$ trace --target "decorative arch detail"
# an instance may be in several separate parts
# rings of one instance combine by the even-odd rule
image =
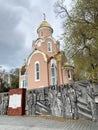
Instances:
[[[32,54],[29,56],[27,61],[27,65],[29,65],[31,60],[32,56],[34,56],[34,55],[39,53],[40,54],[43,56],[45,62],[47,62],[47,58],[45,54],[42,52],[38,50],[34,51],[36,52],[30,53]]]

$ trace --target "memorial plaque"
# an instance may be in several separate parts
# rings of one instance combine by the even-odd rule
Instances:
[[[10,95],[9,100],[9,107],[13,108],[14,109],[19,108],[17,107],[21,107],[21,95],[19,94],[12,94],[14,95]]]
[[[8,111],[8,115],[13,116],[24,115],[25,113],[25,95],[26,89],[13,89],[9,91],[9,100]]]

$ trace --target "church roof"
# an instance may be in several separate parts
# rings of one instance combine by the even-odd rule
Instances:
[[[65,69],[66,67],[70,67],[74,68],[74,66],[73,66],[67,62],[65,62],[64,65]]]
[[[51,26],[48,22],[44,20],[40,25],[40,27],[51,27]]]
[[[43,21],[41,21],[43,22],[39,25],[38,30],[41,28],[46,27],[50,28],[52,31],[53,33],[53,30],[50,24],[45,20]]]

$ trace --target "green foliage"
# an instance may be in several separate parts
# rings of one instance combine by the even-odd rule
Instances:
[[[3,92],[7,92],[11,89],[19,88],[19,69],[17,68],[15,69],[13,69],[9,72],[11,73],[7,73],[4,71],[3,70],[0,74],[0,93]]]
[[[69,59],[73,61],[75,68],[75,78],[76,80],[83,79],[92,78],[90,79],[96,80],[98,81],[98,41],[98,0],[76,0],[74,1],[74,5],[70,11],[67,10],[65,5],[64,4],[65,1],[63,0],[59,0],[55,5],[56,10],[59,16],[63,17],[64,19],[64,32],[63,36],[65,52]]]
[[[4,92],[8,92],[10,88],[9,87],[5,81],[4,82],[2,78],[0,78],[0,93]]]
[[[19,69],[17,67],[16,69],[12,69],[10,72],[12,76],[11,77],[11,89],[19,88]]]

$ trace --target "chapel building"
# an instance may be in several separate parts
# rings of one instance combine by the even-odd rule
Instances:
[[[30,55],[28,57],[24,65],[21,67],[19,75],[19,88],[27,88],[28,90],[33,89],[44,87],[47,87],[51,85],[59,85],[63,84],[72,83],[73,81],[73,71],[74,67],[69,64],[68,63],[67,59],[63,51],[60,51],[60,43],[52,36],[53,32],[53,29],[48,22],[44,19],[40,25],[37,30],[38,37],[32,44],[32,51]]]

